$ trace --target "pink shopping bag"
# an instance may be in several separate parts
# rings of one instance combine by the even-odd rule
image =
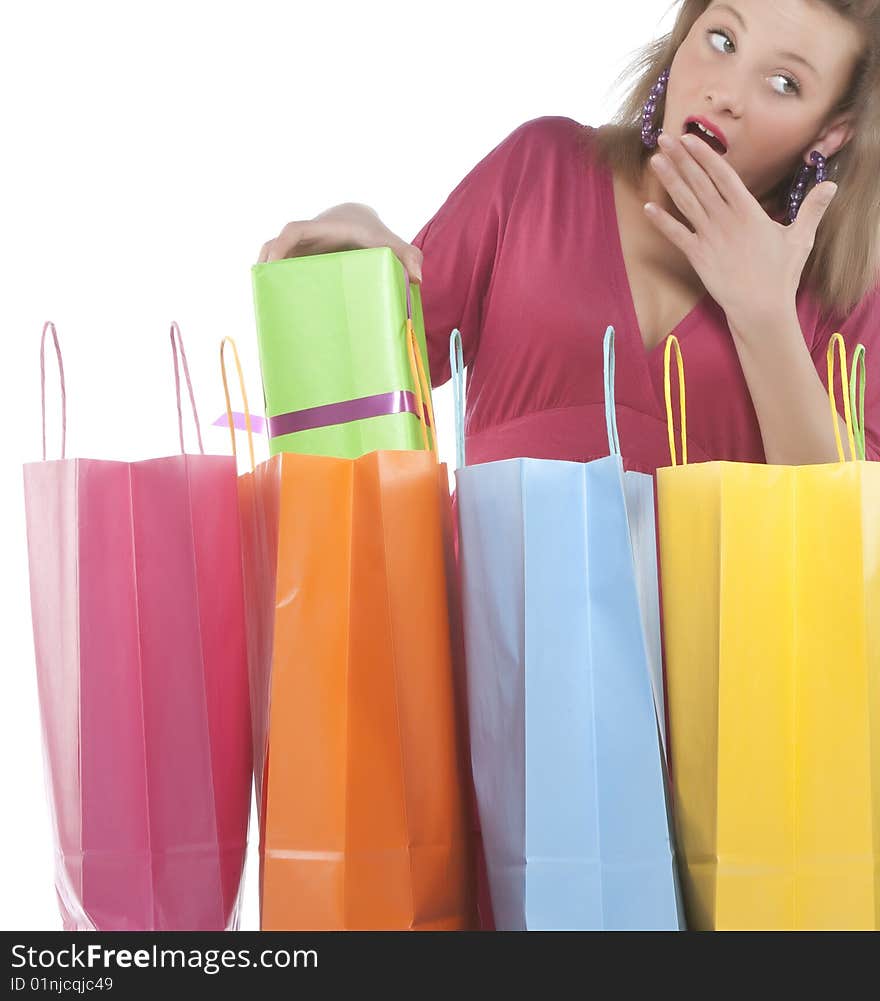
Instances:
[[[250,719],[235,459],[205,454],[184,454],[177,345],[198,429],[198,419],[179,329],[171,325],[181,455],[136,462],[64,458],[66,403],[62,361],[54,324],[45,324],[41,348],[44,461],[24,465],[24,478],[32,611],[46,773],[54,824],[57,891],[65,930],[218,930],[236,928],[250,804],[251,756]],[[44,337],[51,328],[61,372],[63,427],[61,460],[46,461]]]

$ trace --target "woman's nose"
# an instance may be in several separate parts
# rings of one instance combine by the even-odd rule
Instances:
[[[740,89],[729,85],[719,85],[712,88],[707,89],[705,93],[705,99],[707,110],[719,115],[725,114],[735,118],[741,117],[744,103],[742,98]]]

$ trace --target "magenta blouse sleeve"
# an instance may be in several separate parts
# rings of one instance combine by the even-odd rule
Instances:
[[[880,285],[865,296],[852,312],[842,319],[825,326],[812,351],[812,356],[823,381],[827,386],[827,345],[834,332],[839,331],[843,336],[846,343],[848,356],[851,360],[857,344],[864,344],[866,351],[866,388],[865,403],[866,459],[880,462]],[[839,385],[836,389],[836,398],[839,412],[843,415],[843,405]]]
[[[455,326],[461,331],[465,364],[469,366],[478,348],[484,307],[508,204],[516,179],[516,157],[525,126],[520,126],[496,147],[469,172],[411,242],[423,252],[421,294],[432,383],[436,388],[450,379],[449,336]]]

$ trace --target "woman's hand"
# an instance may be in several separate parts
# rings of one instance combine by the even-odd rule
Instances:
[[[345,203],[326,210],[311,220],[294,221],[286,224],[277,237],[266,242],[261,249],[258,263],[331,252],[385,246],[389,247],[401,262],[411,280],[421,284],[422,276],[422,251],[398,237],[384,224],[374,210],[365,205],[357,203]]]
[[[690,222],[693,232],[658,206],[648,202],[644,209],[654,225],[684,253],[712,298],[724,309],[731,327],[741,330],[764,329],[766,319],[792,312],[801,276],[813,246],[817,228],[838,187],[831,181],[815,186],[802,203],[796,221],[787,227],[772,220],[725,159],[696,136],[671,137],[664,134],[660,138],[661,152],[651,157],[652,168],[684,218]]]

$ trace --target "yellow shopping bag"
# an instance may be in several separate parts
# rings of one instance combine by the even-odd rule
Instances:
[[[880,464],[845,460],[833,392],[835,347],[846,375],[845,345],[838,333],[828,347],[830,403],[840,462],[797,467],[721,462],[687,465],[684,372],[677,339],[670,338],[666,348],[666,392],[672,466],[658,470],[659,519],[665,642],[675,814],[690,928],[709,929],[880,929]],[[682,465],[677,464],[670,390],[670,356],[674,348],[678,363],[682,433]],[[864,454],[855,441],[850,393],[843,389],[851,455]],[[852,397],[855,401],[856,369],[853,365]]]

